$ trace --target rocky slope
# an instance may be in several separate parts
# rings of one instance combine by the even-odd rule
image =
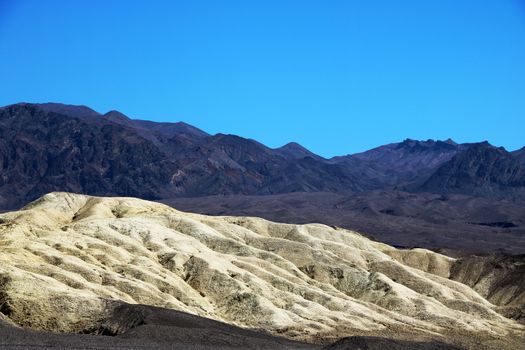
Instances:
[[[469,286],[449,279],[455,259],[421,249],[401,250],[367,239],[354,232],[318,224],[301,225],[279,224],[257,218],[241,217],[211,217],[180,212],[164,205],[131,198],[102,198],[52,192],[19,211],[0,214],[0,311],[8,320],[26,328],[64,332],[87,333],[108,329],[115,333],[120,332],[104,321],[111,318],[116,300],[130,304],[143,304],[182,311],[243,327],[261,329],[292,339],[320,342],[351,335],[373,335],[415,341],[442,341],[472,349],[523,349],[524,326],[497,313],[497,307]]]
[[[525,254],[508,256],[504,255],[472,256],[465,257],[456,261],[451,270],[450,278],[461,282],[470,286],[486,299],[492,303],[499,306],[499,312],[518,320],[525,322]]]
[[[514,157],[523,164],[525,165],[525,147],[522,148],[518,150],[514,150],[516,151],[511,152]]]
[[[173,165],[166,161],[162,152],[150,142],[134,132],[113,123],[105,123],[99,119],[92,119],[96,122],[86,120],[94,117],[82,108],[80,117],[74,118],[58,113],[48,112],[31,105],[16,105],[0,110],[0,205],[2,209],[18,207],[28,200],[59,188],[68,191],[105,195],[126,195],[152,199],[165,196],[168,191],[170,175],[174,172]]]
[[[490,197],[513,196],[522,195],[525,188],[525,167],[512,154],[501,148],[497,148],[487,143],[472,144],[468,149],[456,155],[449,161],[440,166],[423,184],[419,190],[436,193],[454,193],[485,196]]]
[[[85,106],[73,106],[54,103],[36,104],[21,103],[0,108],[0,210],[14,209],[50,191],[72,191],[97,195],[118,195],[133,196],[149,199],[159,199],[219,195],[267,195],[300,192],[328,192],[342,194],[364,193],[373,190],[403,190],[412,192],[453,193],[491,197],[515,198],[517,193],[525,195],[524,169],[520,161],[521,151],[510,153],[486,144],[457,144],[452,141],[420,141],[408,139],[402,142],[381,146],[362,153],[329,159],[318,156],[294,142],[273,150],[256,141],[238,136],[221,134],[211,135],[185,123],[161,123],[131,119],[116,110],[101,114]]]
[[[422,141],[407,139],[402,142],[384,145],[364,152],[345,156],[332,158],[331,161],[339,163],[346,163],[358,168],[369,177],[377,179],[382,185],[382,187],[393,186],[400,188],[425,179],[433,173],[439,166],[448,161],[454,156],[469,147],[465,145],[458,144],[451,140],[441,141],[436,141],[432,140]]]
[[[347,165],[331,163],[310,153],[298,145],[290,145],[274,150],[252,140],[233,135],[210,135],[198,129],[183,123],[157,123],[131,119],[114,110],[102,115],[84,106],[74,106],[49,103],[45,104],[18,104],[0,108],[0,210],[18,208],[24,203],[51,191],[62,190],[98,195],[119,195],[134,196],[149,199],[216,194],[261,194],[326,191],[346,193],[367,190],[374,181],[356,175]]]

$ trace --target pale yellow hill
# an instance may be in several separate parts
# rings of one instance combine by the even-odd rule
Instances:
[[[237,217],[213,217],[180,212],[165,205],[131,198],[101,198],[64,193],[50,193],[21,210],[0,215],[0,310],[17,324],[26,327],[64,332],[85,332],[97,326],[111,310],[107,301],[116,299],[129,303],[139,303],[180,310],[246,327],[263,329],[291,338],[313,341],[359,334],[416,339],[439,339],[475,349],[482,341],[486,348],[519,347],[524,337],[524,326],[495,313],[494,306],[466,285],[446,279],[454,259],[422,249],[403,251],[369,240],[354,232],[318,224],[301,225],[279,224],[257,218]]]

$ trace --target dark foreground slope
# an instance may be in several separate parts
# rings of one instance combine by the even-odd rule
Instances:
[[[61,334],[26,330],[0,321],[0,348],[5,349],[104,349],[172,349],[178,348],[189,349],[314,349],[319,347],[288,340],[257,332],[244,329],[182,312],[142,305],[121,304],[115,308],[112,315],[104,321],[104,327],[88,331],[92,334]]]
[[[461,349],[447,344],[435,342],[412,342],[392,340],[387,340],[383,338],[373,337],[348,337],[326,346],[321,349],[324,350],[386,350],[384,349],[393,350],[404,350],[408,349],[419,350],[446,350]]]
[[[452,345],[436,342],[408,342],[376,337],[354,337],[342,339],[330,345],[300,343],[258,332],[244,329],[182,312],[143,305],[122,304],[115,308],[111,317],[104,321],[105,328],[92,330],[91,334],[63,334],[33,331],[20,328],[0,318],[0,348],[8,350],[23,349],[141,349],[197,349],[201,350],[214,349],[313,349],[347,350],[368,349],[404,349],[427,350],[460,349]]]
[[[451,270],[450,278],[470,286],[486,299],[501,308],[497,311],[507,316],[525,323],[525,255],[515,255],[511,256],[496,254],[497,255],[477,256],[472,256],[464,257],[456,261]]]

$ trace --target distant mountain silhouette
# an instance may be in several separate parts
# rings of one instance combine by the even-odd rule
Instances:
[[[525,169],[523,165],[508,152],[501,148],[497,148],[486,142],[481,143],[469,145],[464,151],[457,154],[449,161],[441,165],[424,183],[419,189],[423,191],[438,193],[453,193],[486,196],[494,196],[511,195],[515,192],[517,188],[521,189],[525,188]]]
[[[82,105],[72,105],[57,103],[45,103],[39,104],[21,103],[17,105],[33,106],[44,111],[48,112],[52,112],[69,116],[82,119],[91,119],[100,117],[100,114],[94,110],[86,106]],[[8,108],[13,106],[7,106]]]
[[[117,111],[111,111],[101,116],[104,118],[118,124],[140,130],[146,130],[153,133],[158,133],[167,137],[173,137],[180,134],[185,134],[197,137],[205,137],[210,135],[201,130],[183,122],[170,123],[168,122],[155,122],[144,120],[138,120],[132,119]]]
[[[153,199],[218,195],[263,195],[299,192],[328,192],[349,195],[375,190],[400,190],[416,192],[455,193],[483,196],[513,196],[524,188],[522,160],[523,149],[512,154],[485,144],[458,144],[452,141],[420,141],[407,139],[402,142],[384,145],[362,153],[325,159],[293,142],[274,150],[256,141],[233,135],[220,134],[212,135],[185,123],[159,123],[143,120],[134,120],[115,110],[102,114],[87,107],[54,103],[36,104],[22,103],[0,108],[0,162],[2,173],[0,180],[0,209],[15,208],[50,191],[68,191],[99,195],[122,195]]]
[[[276,152],[286,158],[291,159],[299,159],[303,158],[308,157],[318,160],[325,159],[310,151],[301,145],[295,142],[290,142],[283,146],[275,149]]]
[[[346,166],[326,162],[314,155],[302,158],[296,154],[271,149],[255,141],[232,135],[217,134],[212,136],[185,123],[159,123],[133,120],[116,111],[111,111],[103,115],[87,107],[56,104],[31,104],[24,103],[0,108],[0,163],[2,167],[2,176],[0,184],[0,208],[14,208],[51,191],[60,190],[100,195],[122,195],[153,199],[175,196],[195,196],[213,194],[265,194],[301,191],[332,191],[348,193],[367,189],[367,182],[357,178]]]
[[[0,110],[0,163],[1,167],[0,188],[0,207],[5,208],[17,207],[43,194],[60,188],[74,192],[113,195],[124,195],[155,199],[165,196],[169,177],[176,170],[173,165],[165,161],[165,155],[149,141],[141,137],[137,133],[110,122],[105,123],[84,107],[74,108],[67,106],[63,109],[74,113],[67,115],[46,111],[48,106],[41,107],[27,104],[8,106]],[[91,123],[90,118],[96,118]]]
[[[445,162],[449,160],[460,151],[466,148],[464,145],[459,145],[451,140],[441,141],[428,140],[422,141],[407,139],[402,142],[390,144],[378,147],[365,152],[344,156],[331,158],[333,162],[348,164],[356,169],[360,169],[361,173],[368,177],[378,180],[384,187],[388,186],[403,187],[414,182],[421,181],[430,175],[432,171]]]
[[[171,157],[178,166],[178,170],[171,180],[177,188],[179,193],[192,196],[197,195],[222,194],[267,194],[293,192],[338,191],[347,193],[351,191],[360,191],[370,186],[364,181],[360,180],[344,165],[332,164],[309,157],[300,158],[295,155],[283,154],[281,150],[273,150],[253,140],[247,139],[233,135],[218,134],[195,141],[194,145],[182,149]]]

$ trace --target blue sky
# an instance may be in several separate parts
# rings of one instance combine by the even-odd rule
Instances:
[[[422,139],[454,139],[459,142],[487,141],[511,150],[525,146],[525,0],[420,1],[256,0],[118,1],[0,0],[0,106],[17,102],[58,102],[87,105],[101,112],[116,109],[132,117],[160,121],[185,121],[212,133],[231,133],[256,139],[273,148],[295,140],[323,157],[351,153],[407,138]]]

